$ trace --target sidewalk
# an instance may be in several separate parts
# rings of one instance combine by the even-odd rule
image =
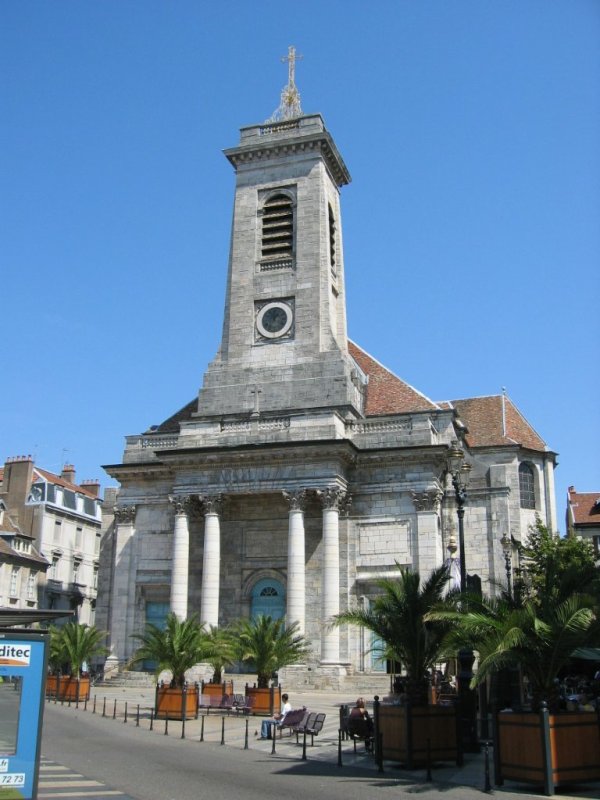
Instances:
[[[127,724],[132,727],[151,728],[157,734],[227,746],[232,748],[252,750],[276,758],[302,762],[302,739],[296,744],[296,737],[284,733],[282,738],[276,737],[274,755],[272,741],[260,741],[260,724],[263,717],[248,717],[215,713],[200,716],[197,720],[187,720],[184,727],[180,721],[151,720],[151,713],[154,703],[154,690],[147,688],[98,686],[92,688],[91,698],[87,705],[87,714],[93,714],[94,704],[96,716],[114,718],[115,724],[125,724],[125,704],[127,704]],[[392,779],[408,791],[421,792],[435,788],[439,791],[448,791],[456,787],[466,787],[483,793],[486,786],[485,763],[485,750],[478,754],[466,754],[462,768],[452,764],[435,765],[432,770],[430,783],[425,769],[409,771],[392,762],[384,761],[384,773],[380,774],[372,756],[366,753],[363,743],[357,743],[356,755],[352,741],[343,741],[342,746],[342,766],[364,770],[381,779]],[[338,748],[339,708],[341,703],[353,705],[356,698],[351,698],[336,692],[297,691],[289,695],[293,707],[305,706],[312,711],[325,712],[327,716],[323,730],[310,747],[310,737],[307,737],[306,760],[338,768]],[[493,786],[493,752],[489,748],[489,774],[493,792],[507,797],[524,798],[544,796],[540,788],[508,782],[502,787]],[[559,790],[557,795],[565,800],[600,797],[600,783],[578,785]]]

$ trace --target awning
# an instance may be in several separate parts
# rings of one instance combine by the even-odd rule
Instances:
[[[570,657],[584,660],[595,661],[600,662],[600,648],[577,648],[571,655]]]
[[[74,611],[62,611],[50,609],[22,609],[0,608],[0,629],[26,626],[36,623],[49,622],[59,618],[70,617],[74,615]]]

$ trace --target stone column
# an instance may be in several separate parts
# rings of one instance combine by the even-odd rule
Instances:
[[[439,520],[439,511],[442,491],[436,487],[421,491],[415,491],[411,492],[413,502],[415,507],[417,519],[417,551],[412,565],[419,571],[422,578],[426,579],[433,570],[442,565],[444,558]]]
[[[188,605],[189,553],[189,532],[187,511],[189,507],[190,498],[186,496],[182,497],[169,496],[169,500],[175,509],[175,516],[173,542],[170,599],[170,611],[181,620],[187,619]]]
[[[287,574],[287,623],[289,627],[294,623],[298,623],[298,633],[305,634],[305,626],[306,586],[305,573],[305,540],[304,513],[306,498],[306,489],[295,492],[282,492],[289,504],[288,551]]]
[[[134,602],[135,582],[132,576],[132,550],[135,531],[134,527],[136,510],[136,505],[114,507],[114,518],[115,522],[114,543],[113,582],[110,601],[110,652],[105,665],[105,673],[108,674],[126,663],[128,653],[127,649],[131,624],[131,617],[134,612]]]
[[[199,499],[205,518],[203,565],[201,597],[201,606],[200,621],[207,626],[218,626],[219,612],[220,566],[220,520],[219,515],[223,499],[222,495],[208,496],[199,495]]]
[[[349,503],[349,498],[343,490],[338,487],[332,487],[322,491],[317,491],[323,505],[323,524],[322,543],[323,551],[322,574],[322,607],[321,664],[340,664],[339,645],[339,628],[330,626],[331,618],[339,612],[340,608],[339,598],[340,586],[339,571],[340,567],[339,544],[339,518],[340,510],[344,510]]]

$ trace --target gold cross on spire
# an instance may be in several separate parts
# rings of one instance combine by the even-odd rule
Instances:
[[[288,55],[281,58],[282,63],[288,61],[288,83],[282,91],[281,95],[280,104],[268,122],[273,122],[290,119],[302,116],[299,93],[295,84],[295,65],[296,61],[304,57],[296,54],[295,46],[289,46],[288,51]]]
[[[301,55],[296,55],[296,51],[294,45],[288,47],[288,55],[280,58],[282,62],[288,62],[288,87],[295,86],[295,63],[297,59],[300,60],[304,57]]]

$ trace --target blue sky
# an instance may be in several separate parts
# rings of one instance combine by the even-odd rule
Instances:
[[[125,437],[157,424],[194,397],[220,341],[234,184],[233,170],[220,151],[238,143],[239,127],[264,121],[275,109],[288,72],[280,60],[292,43],[302,55],[296,75],[305,113],[321,112],[354,180],[341,191],[349,336],[397,374],[434,400],[507,392],[551,448],[559,452],[556,505],[562,521],[567,487],[600,492],[599,443],[600,82],[600,4],[595,0],[341,0],[192,2],[185,0],[4,0],[0,5],[0,266],[2,273],[2,412],[0,416],[0,458],[32,453],[40,466],[57,471],[64,459],[75,463],[78,479],[95,478],[112,485],[100,465],[120,461]]]

